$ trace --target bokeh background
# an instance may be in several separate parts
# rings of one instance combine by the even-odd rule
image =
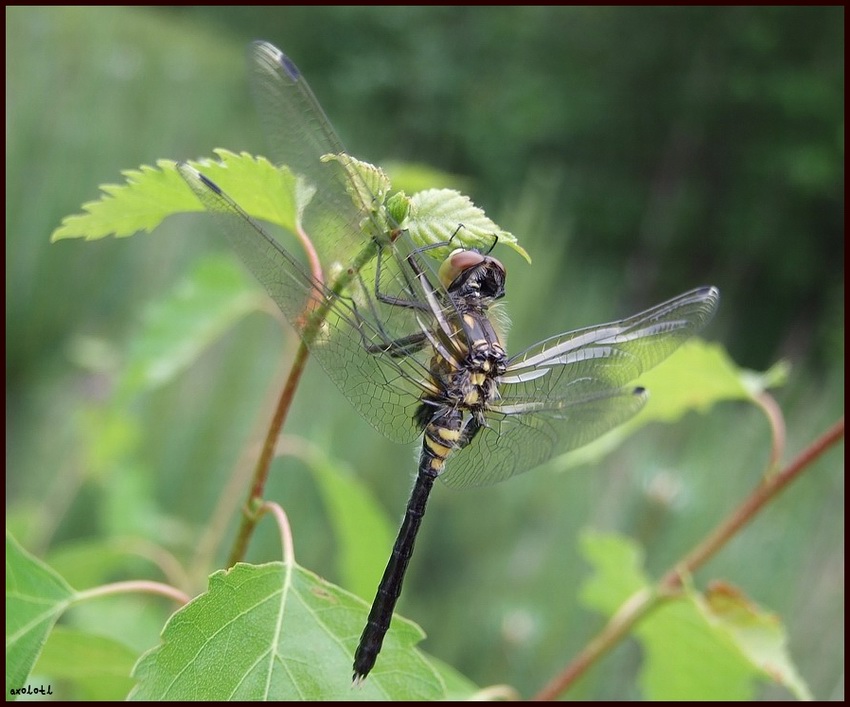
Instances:
[[[7,515],[25,547],[48,557],[65,543],[96,536],[149,533],[187,559],[227,480],[261,430],[295,345],[292,332],[265,316],[251,316],[215,344],[185,375],[136,404],[133,429],[102,433],[135,436],[135,457],[122,468],[97,468],[81,428],[97,424],[89,411],[109,395],[110,365],[117,366],[146,306],[174,285],[200,255],[227,248],[202,218],[175,218],[150,235],[93,242],[47,240],[62,218],[99,196],[97,185],[121,182],[120,171],[163,158],[208,156],[215,146],[261,154],[266,150],[245,82],[243,48],[255,37],[272,41],[296,60],[352,153],[367,160],[423,163],[451,174],[500,226],[516,234],[535,262],[508,255],[511,350],[564,330],[630,314],[698,284],[716,284],[723,294],[720,313],[704,336],[722,342],[740,365],[761,371],[783,357],[794,367],[788,385],[775,392],[788,420],[788,458],[844,413],[844,9],[838,7],[720,8],[412,8],[7,8],[6,161]],[[672,426],[647,429],[600,465],[557,473],[557,464],[493,488],[434,494],[400,608],[429,632],[423,647],[482,684],[510,682],[527,695],[566,662],[603,623],[576,603],[579,585],[588,572],[575,547],[581,527],[623,531],[646,545],[649,572],[661,572],[718,521],[757,482],[768,455],[769,433],[762,415],[750,405],[726,404]],[[696,577],[698,584],[725,577],[785,620],[793,658],[819,699],[843,698],[843,450],[831,452]],[[396,447],[368,428],[314,364],[298,397],[287,431],[352,466],[394,518],[400,517],[414,466],[415,450]],[[291,514],[299,562],[335,580],[333,536],[310,475],[301,462],[279,459],[267,492]],[[572,696],[597,699],[638,697],[639,648],[627,642],[584,678]],[[255,562],[278,557],[274,532],[266,527],[250,548]],[[224,563],[224,546],[206,572]],[[786,695],[767,687],[764,698]]]

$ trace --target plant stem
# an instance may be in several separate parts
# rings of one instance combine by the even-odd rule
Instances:
[[[301,340],[288,376],[267,431],[262,450],[255,467],[251,489],[242,514],[242,521],[228,560],[228,568],[244,558],[248,542],[262,514],[263,493],[276,446],[306,364],[309,354],[308,344],[314,336],[327,311],[326,308],[318,317],[312,329],[308,330]],[[302,226],[300,219],[294,232],[307,256],[314,282],[314,293],[320,294],[325,280],[320,260],[311,239]],[[311,301],[306,307],[305,316],[315,303]]]
[[[75,603],[100,597],[129,593],[146,593],[159,595],[183,605],[192,600],[189,596],[172,586],[158,582],[143,580],[117,582],[99,586],[91,589],[78,592],[74,597],[73,602]]]
[[[242,520],[228,562],[228,568],[243,559],[251,535],[260,517],[259,508],[263,501],[263,493],[278,439],[291,406],[292,401],[309,355],[307,346],[302,339],[296,354],[289,375],[283,388],[274,413],[268,428],[261,453],[256,464],[250,493],[243,509]]]
[[[325,288],[320,260],[309,236],[299,224],[296,234],[308,257],[314,282],[313,295],[306,304],[302,316],[304,320],[303,328],[300,332],[301,341],[266,435],[262,451],[255,467],[251,490],[243,510],[242,521],[228,560],[229,567],[244,558],[247,545],[261,514],[260,509],[263,502],[263,493],[278,439],[284,424],[309,354],[308,347],[320,333],[321,327],[332,307],[336,298],[354,279],[365,265],[378,255],[380,248],[377,240],[371,238],[353,260],[351,266],[339,273],[329,288]]]
[[[768,391],[763,391],[753,397],[753,401],[765,414],[771,427],[772,445],[770,462],[768,468],[768,473],[773,473],[779,466],[785,448],[786,436],[784,417],[774,397]]]

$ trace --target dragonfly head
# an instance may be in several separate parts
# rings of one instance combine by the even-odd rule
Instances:
[[[439,278],[444,287],[453,295],[461,297],[472,297],[487,301],[500,299],[505,293],[506,269],[500,261],[475,249],[456,249],[444,260],[439,269]]]

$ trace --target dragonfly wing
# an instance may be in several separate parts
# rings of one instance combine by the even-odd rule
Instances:
[[[294,63],[281,51],[267,42],[257,41],[250,45],[248,58],[249,72],[255,102],[275,163],[286,166],[296,175],[304,179],[316,191],[302,215],[303,227],[320,256],[323,265],[327,267],[336,262],[347,264],[371,237],[383,235],[373,213],[383,195],[373,195],[358,172],[343,161],[326,159],[328,155],[345,156],[346,151],[306,81]]]
[[[685,293],[645,311],[623,320],[567,332],[542,341],[510,359],[505,373],[499,380],[500,401],[507,404],[540,401],[567,396],[577,381],[590,379],[614,389],[632,382],[642,373],[654,367],[675,351],[683,342],[703,328],[713,316],[719,302],[719,291],[713,287],[702,287]]]
[[[363,278],[353,278],[347,288],[336,293],[314,279],[306,267],[285,249],[215,184],[188,165],[182,164],[177,167],[184,179],[223,230],[239,256],[259,280],[293,326],[303,335],[309,312],[327,302],[332,303],[319,330],[309,343],[311,351],[323,366],[328,374],[364,417],[377,429],[391,439],[402,442],[413,441],[420,431],[412,420],[423,393],[427,374],[426,355],[422,352],[406,356],[391,356],[388,345],[401,329],[408,335],[418,330],[415,317],[409,310],[393,306],[385,324],[380,322],[376,303],[372,302],[366,266]],[[399,267],[393,249],[383,258],[387,284],[397,283]],[[376,266],[372,260],[372,277]],[[400,294],[397,285],[392,292]]]
[[[665,359],[688,338],[708,323],[717,308],[720,293],[712,286],[690,291],[627,319],[568,332],[542,341],[509,360],[505,373],[498,380],[498,397],[488,405],[486,416],[489,428],[480,430],[469,446],[450,458],[443,478],[449,486],[468,486],[495,483],[533,468],[555,455],[584,445],[632,417],[644,404],[647,394],[640,388],[623,387]]]
[[[448,486],[456,488],[494,484],[534,468],[558,454],[583,446],[634,416],[644,405],[647,396],[642,389],[622,390],[594,390],[594,386],[576,386],[571,397],[549,402],[548,407],[538,406],[523,413],[508,414],[496,412],[498,406],[486,414],[488,427],[482,428],[469,445],[450,457],[441,478]]]
[[[255,41],[249,47],[248,63],[255,101],[267,135],[270,140],[274,158],[288,164],[297,172],[309,171],[315,159],[322,154],[345,152],[344,147],[299,69],[284,53],[266,41]]]

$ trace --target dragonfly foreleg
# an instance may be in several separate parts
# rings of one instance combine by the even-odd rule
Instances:
[[[392,306],[420,309],[424,310],[428,308],[426,304],[415,299],[413,285],[404,269],[399,269],[405,280],[407,293],[410,295],[410,299],[395,296],[387,294],[381,290],[381,277],[384,248],[381,248],[378,253],[376,266],[374,290],[375,299],[383,303]],[[405,259],[409,261],[410,256]]]
[[[353,316],[353,325],[360,335],[363,348],[370,354],[387,354],[394,358],[402,358],[419,352],[429,343],[425,332],[419,331],[402,337],[392,338],[384,329],[370,297],[366,294],[367,290],[365,283],[359,278],[360,287],[363,289],[364,297],[371,311],[372,317],[368,319],[360,313],[355,298],[347,296],[340,298],[346,300]],[[373,330],[377,342],[369,338],[365,329]]]
[[[419,352],[428,344],[428,340],[426,336],[423,332],[419,332],[403,337],[380,344],[375,344],[364,340],[364,346],[367,352],[371,354],[385,353],[395,358],[405,357]]]

